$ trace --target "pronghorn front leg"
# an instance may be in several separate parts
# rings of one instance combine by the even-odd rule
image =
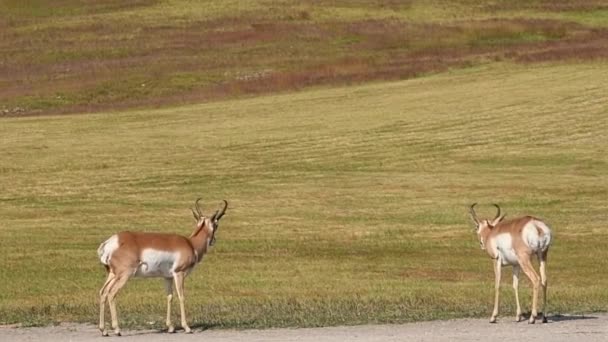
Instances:
[[[112,322],[112,328],[114,329],[117,336],[121,336],[121,332],[118,321],[116,305],[115,298],[119,290],[125,285],[131,275],[124,272],[121,274],[117,274],[113,283],[113,284],[109,290],[108,297]]]
[[[513,287],[515,295],[516,305],[516,316],[515,321],[519,323],[522,317],[522,312],[519,299],[518,290],[520,267],[519,265],[514,265],[513,268]]]
[[[494,260],[495,285],[495,296],[494,307],[492,315],[490,321],[490,323],[495,323],[497,318],[498,313],[499,299],[499,295],[501,275],[502,264],[499,258],[498,258]]]
[[[192,329],[188,326],[186,318],[185,309],[184,286],[185,275],[182,271],[178,273],[174,273],[175,286],[178,296],[180,304],[181,322],[182,326],[186,333],[192,333]]]

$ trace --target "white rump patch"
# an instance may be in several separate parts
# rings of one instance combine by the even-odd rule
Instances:
[[[549,246],[551,242],[551,231],[547,225],[540,221],[536,220],[532,220],[528,222],[522,231],[522,237],[525,243],[530,247],[532,251],[537,252],[546,250]]]
[[[143,249],[141,256],[141,263],[134,275],[137,277],[159,277],[172,278],[175,267],[177,265],[180,256],[178,252],[161,251],[153,249]]]
[[[118,235],[113,235],[99,246],[97,252],[100,259],[101,263],[105,265],[109,265],[110,260],[113,253],[119,246]]]

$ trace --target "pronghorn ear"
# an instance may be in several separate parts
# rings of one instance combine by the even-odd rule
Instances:
[[[498,224],[500,222],[505,219],[506,214],[504,214],[495,219],[491,222],[491,225],[494,226]]]
[[[212,217],[210,218],[211,222],[214,222],[212,223],[217,224],[219,220],[218,213],[219,215],[219,211],[220,210],[216,211]]]
[[[484,223],[486,227],[491,230],[492,228],[493,230],[494,226],[489,220],[485,220],[485,218],[482,222],[483,225]]]

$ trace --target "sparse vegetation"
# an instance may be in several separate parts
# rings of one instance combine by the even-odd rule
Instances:
[[[557,60],[586,60],[605,59],[608,55],[608,6],[602,1],[475,1],[471,0],[397,1],[279,1],[179,1],[175,0],[97,1],[24,1],[5,0],[0,3],[0,115],[17,115],[82,112],[165,106],[308,88],[313,86],[355,84],[376,80],[398,80],[496,61],[539,62]]]

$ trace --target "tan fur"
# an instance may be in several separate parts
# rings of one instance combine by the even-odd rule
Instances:
[[[494,308],[490,322],[495,322],[498,314],[499,292],[501,273],[504,261],[513,267],[513,287],[515,291],[515,296],[517,308],[516,321],[520,320],[522,316],[518,293],[519,274],[520,268],[532,283],[533,289],[532,312],[528,323],[534,323],[538,313],[537,309],[538,293],[541,286],[543,290],[543,316],[542,321],[546,323],[546,292],[547,288],[546,263],[549,245],[545,250],[537,250],[528,246],[524,240],[523,236],[525,227],[529,223],[544,223],[539,219],[531,216],[527,216],[506,220],[498,215],[494,220],[478,220],[474,212],[474,204],[471,208],[471,214],[474,222],[476,223],[478,236],[483,247],[493,260],[495,276],[495,295]],[[510,236],[512,249],[517,259],[516,263],[506,260],[499,260],[499,255],[496,254],[492,247],[496,247],[498,242],[498,237],[507,234]],[[540,263],[540,277],[532,265],[532,258],[535,254],[538,258]],[[540,237],[544,236],[544,232],[537,224],[533,224]],[[500,215],[500,208],[496,205],[498,209]]]
[[[173,252],[178,252],[181,256],[179,265],[175,271],[186,271],[194,266],[199,260],[197,255],[203,256],[207,249],[206,241],[210,233],[206,230],[199,230],[199,234],[190,238],[175,234],[151,233],[125,231],[118,233],[119,243],[121,245],[132,246],[129,248],[119,248],[112,256],[109,267],[116,273],[120,273],[123,269],[127,269],[131,270],[138,267],[141,259],[141,254],[143,250],[149,248],[162,251]]]
[[[174,253],[178,255],[177,259],[172,270],[173,278],[165,278],[165,288],[167,295],[167,325],[169,333],[175,330],[171,322],[171,305],[174,286],[180,302],[181,324],[186,332],[191,332],[186,320],[184,300],[184,279],[202,259],[215,235],[219,220],[227,208],[227,202],[219,215],[218,212],[210,218],[203,216],[198,205],[199,198],[195,203],[197,211],[195,215],[197,225],[190,237],[172,234],[136,232],[124,231],[117,234],[118,246],[107,259],[107,266],[105,263],[107,258],[102,258],[102,262],[106,268],[108,276],[100,291],[100,317],[99,328],[104,336],[108,335],[105,326],[105,302],[109,303],[113,329],[117,335],[121,335],[118,323],[115,296],[120,289],[125,285],[129,278],[135,275],[140,267],[145,268],[149,266],[143,260],[143,251],[147,249]],[[101,256],[104,248],[110,239],[100,245],[97,253]]]
[[[532,253],[522,239],[522,232],[526,224],[535,218],[527,216],[517,218],[499,222],[492,228],[483,230],[483,235],[485,240],[488,241],[501,234],[506,233],[511,235],[514,249],[519,252]],[[492,258],[496,258],[486,247],[486,251]]]

